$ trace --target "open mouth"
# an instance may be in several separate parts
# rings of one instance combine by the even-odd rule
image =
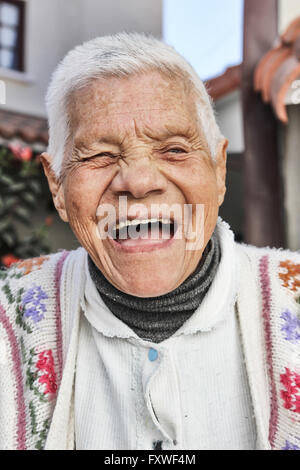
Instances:
[[[113,227],[110,232],[111,237],[119,244],[125,247],[143,247],[161,245],[173,239],[177,229],[177,225],[175,221],[168,219],[161,218],[159,219],[153,218],[155,219],[147,219],[139,220],[141,219],[128,220],[120,222]]]

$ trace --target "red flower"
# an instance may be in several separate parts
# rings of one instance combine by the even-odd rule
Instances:
[[[32,156],[32,149],[29,147],[25,147],[21,149],[20,154],[20,159],[23,161],[27,161],[31,160]]]
[[[45,225],[47,226],[51,226],[53,223],[53,217],[51,216],[47,216],[45,219]]]
[[[15,257],[13,254],[7,254],[1,258],[1,262],[2,262],[4,266],[9,267],[13,264],[21,260],[20,259],[20,258]]]
[[[23,149],[20,145],[14,144],[10,144],[9,147],[15,158],[22,161],[27,161],[31,160],[32,156],[32,149],[29,147],[23,147]]]
[[[39,359],[36,364],[37,369],[44,373],[39,377],[39,382],[46,385],[44,392],[44,394],[55,394],[57,390],[56,377],[54,366],[54,361],[53,356],[51,350],[46,350],[41,352],[38,357]]]

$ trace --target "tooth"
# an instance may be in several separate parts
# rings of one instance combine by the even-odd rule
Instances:
[[[168,225],[169,221],[168,219],[161,219],[153,218],[151,219],[141,219],[127,220],[126,222],[122,222],[116,225],[115,230],[122,229],[122,228],[127,227],[131,225],[135,225],[144,224],[161,222]]]

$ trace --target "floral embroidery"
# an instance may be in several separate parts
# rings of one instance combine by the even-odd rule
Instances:
[[[283,286],[287,288],[294,293],[300,293],[300,264],[296,264],[288,260],[280,262],[280,267],[279,276],[282,282]]]
[[[18,373],[18,389],[17,402],[19,417],[16,427],[16,448],[25,449],[43,449],[48,434],[53,412],[53,403],[60,383],[62,366],[62,337],[60,316],[61,314],[59,298],[62,268],[68,253],[64,251],[53,267],[50,262],[49,280],[42,285],[38,280],[40,272],[34,272],[44,268],[43,264],[47,259],[51,260],[52,255],[23,261],[15,264],[8,269],[0,269],[0,288],[1,300],[8,304],[8,321],[16,327],[15,337],[17,343],[15,349],[22,369]],[[25,287],[24,283],[18,281],[28,274],[27,281],[32,276],[35,281]],[[56,301],[55,315],[47,313],[48,303],[52,305]],[[34,325],[43,320],[46,324],[46,330],[40,330]],[[49,286],[54,282],[54,290]],[[49,340],[53,346],[49,349]],[[12,367],[16,368],[14,360]],[[41,341],[44,346],[41,348]]]
[[[300,448],[298,446],[291,443],[287,440],[286,439],[285,447],[284,447],[280,450],[288,450],[286,451],[295,450],[300,450]]]
[[[280,383],[284,386],[286,390],[281,390],[280,393],[281,397],[284,401],[284,407],[289,410],[296,413],[300,413],[300,375],[295,372],[293,372],[289,369],[285,367],[285,374],[280,374]]]
[[[300,319],[296,316],[298,315],[294,315],[288,310],[286,310],[281,316],[281,317],[285,322],[285,324],[281,327],[281,331],[285,333],[285,340],[295,343],[300,340]]]
[[[19,262],[16,266],[16,268],[24,270],[23,272],[25,276],[26,275],[41,268],[41,267],[45,261],[49,259],[49,256],[43,256],[45,257],[40,257],[29,259]]]
[[[37,353],[35,351],[33,347],[28,351],[26,351],[25,346],[23,341],[23,347],[21,347],[22,357],[23,363],[25,364],[26,380],[26,386],[30,389],[40,402],[45,403],[48,401],[44,394],[40,389],[39,385],[37,382],[39,377],[36,368],[36,357]]]
[[[56,376],[54,368],[54,362],[53,355],[51,350],[45,350],[39,354],[37,363],[36,364],[36,368],[44,373],[39,377],[39,382],[46,385],[45,389],[44,394],[55,394],[57,390]]]
[[[46,311],[46,305],[41,301],[48,298],[47,294],[42,290],[40,286],[34,286],[26,291],[22,298],[22,306],[24,310],[24,317],[31,317],[35,324],[40,321],[44,318],[44,314]]]

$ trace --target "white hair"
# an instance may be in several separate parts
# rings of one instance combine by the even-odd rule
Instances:
[[[223,137],[217,124],[211,100],[202,81],[188,62],[171,47],[159,40],[142,34],[132,33],[120,33],[112,36],[98,37],[74,48],[64,58],[53,73],[46,97],[46,103],[49,126],[49,139],[48,152],[53,158],[51,167],[58,178],[60,174],[70,132],[70,117],[68,107],[68,101],[73,92],[86,85],[91,79],[104,78],[112,76],[121,78],[154,69],[164,73],[180,76],[191,84],[197,95],[197,106],[200,123],[213,159],[215,159],[218,145]]]

